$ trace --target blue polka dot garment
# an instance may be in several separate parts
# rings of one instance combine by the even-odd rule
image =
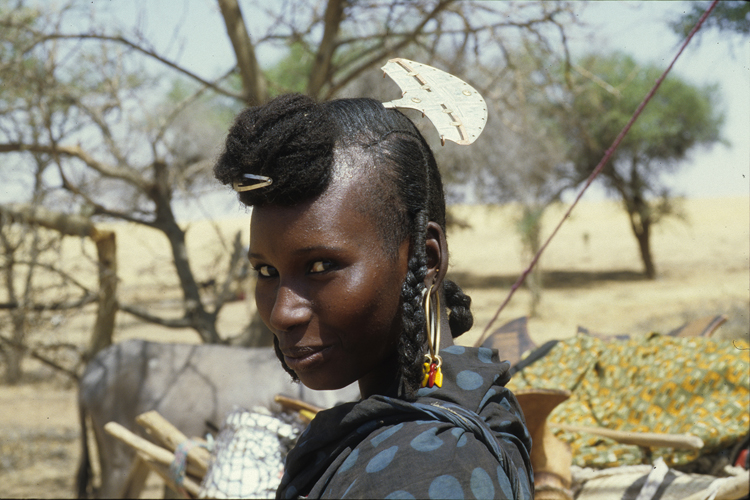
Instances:
[[[509,380],[509,363],[499,361],[495,350],[452,346],[442,351],[444,380],[442,388],[420,388],[417,401],[413,403],[378,395],[359,402],[338,406],[317,415],[288,456],[285,473],[277,492],[277,498],[318,498],[457,499],[533,499],[533,475],[529,458],[531,442],[520,408],[514,396],[504,386]]]

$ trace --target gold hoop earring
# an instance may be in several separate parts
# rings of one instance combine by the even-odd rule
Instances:
[[[423,375],[421,387],[427,387],[431,388],[436,385],[442,387],[443,375],[441,369],[442,363],[442,359],[439,355],[440,335],[440,302],[439,293],[432,294],[434,283],[429,288],[425,288],[422,293],[426,322],[426,330],[428,341],[428,348],[429,352],[425,354],[425,361],[423,365]],[[435,302],[434,307],[431,303],[434,296]]]

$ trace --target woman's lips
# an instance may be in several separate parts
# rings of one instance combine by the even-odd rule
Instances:
[[[308,347],[294,347],[287,349],[282,349],[285,363],[295,372],[308,370],[315,365],[322,362],[325,354],[330,348],[330,346],[312,346]]]

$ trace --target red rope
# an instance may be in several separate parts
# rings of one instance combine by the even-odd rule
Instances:
[[[616,138],[599,163],[592,172],[581,190],[551,234],[533,258],[530,264],[523,272],[511,288],[510,292],[483,331],[482,335],[475,345],[481,345],[490,329],[515,292],[519,288],[538,261],[541,255],[564,222],[570,215],[573,209],[596,177],[597,177],[645,107],[654,95],[661,84],[694,35],[717,4],[719,0],[714,0],[704,13],[688,35],[672,61],[640,104],[629,121]]]

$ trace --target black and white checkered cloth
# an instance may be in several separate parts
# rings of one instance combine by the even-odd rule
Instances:
[[[254,408],[253,410],[237,409],[229,413],[214,444],[211,454],[208,470],[201,484],[199,498],[274,498],[283,472],[285,457],[306,425],[295,415],[283,413],[272,413],[264,408]]]

